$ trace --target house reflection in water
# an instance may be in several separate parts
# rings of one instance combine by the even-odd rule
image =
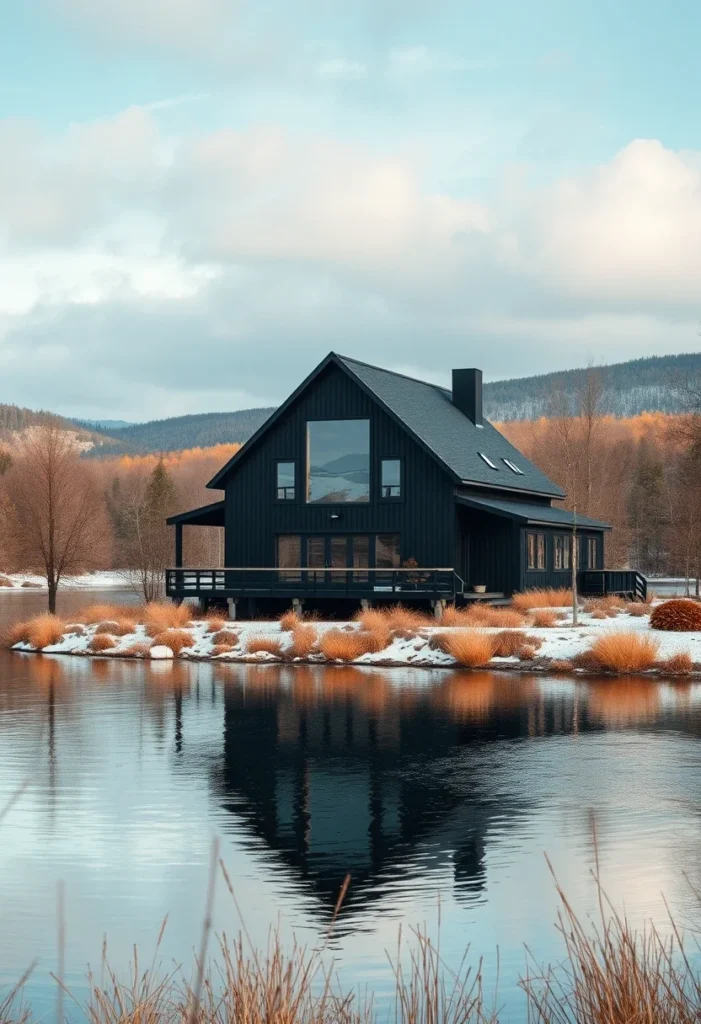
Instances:
[[[322,914],[331,914],[346,873],[353,876],[345,915],[379,897],[397,878],[450,871],[457,895],[473,900],[485,884],[485,839],[493,820],[525,811],[508,793],[492,794],[484,753],[489,740],[526,738],[543,719],[533,685],[524,680],[496,680],[492,674],[436,676],[436,685],[416,686],[417,670],[397,684],[397,674],[360,671],[352,668],[279,670],[252,671],[241,685],[231,681],[225,686],[223,762],[216,783],[223,802],[312,890]],[[572,714],[560,715],[560,725],[572,730]]]

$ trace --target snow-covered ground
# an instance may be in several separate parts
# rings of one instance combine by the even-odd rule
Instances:
[[[524,671],[547,670],[553,661],[569,661],[588,650],[598,635],[613,631],[647,633],[659,643],[658,660],[664,660],[675,654],[688,652],[695,666],[695,673],[701,674],[701,632],[674,633],[650,630],[648,616],[632,616],[622,611],[614,618],[599,619],[580,611],[580,626],[573,628],[570,613],[554,628],[522,627],[528,636],[540,638],[542,644],[534,661],[520,661],[516,656],[492,659],[490,665],[496,668],[517,668]],[[186,628],[193,641],[177,655],[184,659],[211,659],[223,662],[274,662],[282,659],[267,652],[247,653],[248,641],[262,637],[280,642],[283,659],[292,639],[291,633],[281,629],[278,621],[232,622],[223,627],[233,635],[234,649],[224,653],[214,654],[216,641],[207,620],[192,621]],[[377,653],[363,654],[353,664],[385,666],[394,665],[429,667],[452,667],[456,664],[452,656],[429,645],[433,635],[452,630],[438,623],[424,626],[406,636],[395,636],[386,648]],[[45,653],[87,655],[97,626],[80,626],[74,632],[69,625],[61,642],[43,649]],[[114,638],[116,646],[99,656],[121,656],[136,644],[152,644],[144,626],[138,625],[134,633]],[[357,623],[329,622],[313,622],[318,635],[329,629],[355,630],[359,628]],[[141,656],[170,659],[174,655],[169,648],[160,645]],[[312,654],[306,661],[323,663],[327,660],[320,654]],[[18,644],[16,650],[33,650],[28,644]],[[485,633],[498,633],[504,630],[488,628]]]
[[[123,575],[115,570],[110,571],[99,571],[87,574],[75,576],[67,576],[61,580],[60,590],[80,590],[124,588],[128,585]],[[37,575],[22,573],[0,573],[0,594],[18,589],[48,589],[45,578]],[[3,581],[9,581],[11,586],[6,585]]]

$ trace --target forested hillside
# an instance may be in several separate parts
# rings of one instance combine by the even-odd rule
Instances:
[[[183,416],[133,425],[117,430],[104,428],[100,431],[110,442],[104,449],[92,451],[93,455],[143,454],[153,452],[164,452],[179,451],[192,448],[209,448],[220,444],[241,443],[248,439],[274,410],[274,408],[258,408],[225,413],[214,413]]]
[[[619,417],[627,417],[650,411],[673,412],[683,411],[683,400],[678,387],[687,381],[701,377],[701,353],[645,358],[595,369],[603,382],[602,412]],[[548,415],[554,388],[562,388],[573,397],[584,380],[587,373],[586,368],[524,378],[490,382],[485,385],[484,399],[485,415],[493,421],[533,420]]]

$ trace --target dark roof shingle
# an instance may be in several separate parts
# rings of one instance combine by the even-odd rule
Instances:
[[[493,498],[483,498],[467,494],[456,494],[456,501],[469,507],[488,512],[504,515],[528,523],[566,526],[570,527],[574,526],[574,513],[561,507],[544,506],[539,504],[516,501],[510,501]],[[611,529],[610,525],[577,513],[576,522],[578,528]]]

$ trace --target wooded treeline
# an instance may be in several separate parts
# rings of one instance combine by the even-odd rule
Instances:
[[[64,422],[48,415],[40,426],[35,423],[10,450],[0,442],[0,572],[35,571],[47,577],[51,596],[64,576],[92,569],[118,569],[147,600],[159,595],[165,570],[173,561],[173,536],[164,519],[171,514],[218,500],[219,492],[208,490],[205,484],[239,447],[234,444],[188,450],[162,456],[151,455],[85,460],[74,435],[64,429]],[[689,411],[681,415],[649,414],[622,420],[606,414],[606,379],[598,370],[589,370],[582,377],[574,393],[564,382],[553,382],[545,418],[499,424],[513,443],[567,492],[566,507],[608,522],[614,527],[605,544],[608,567],[635,567],[647,574],[667,574],[698,579],[701,574],[701,387],[685,386],[677,397]],[[213,566],[223,564],[223,530],[197,527],[183,530],[185,565]]]

